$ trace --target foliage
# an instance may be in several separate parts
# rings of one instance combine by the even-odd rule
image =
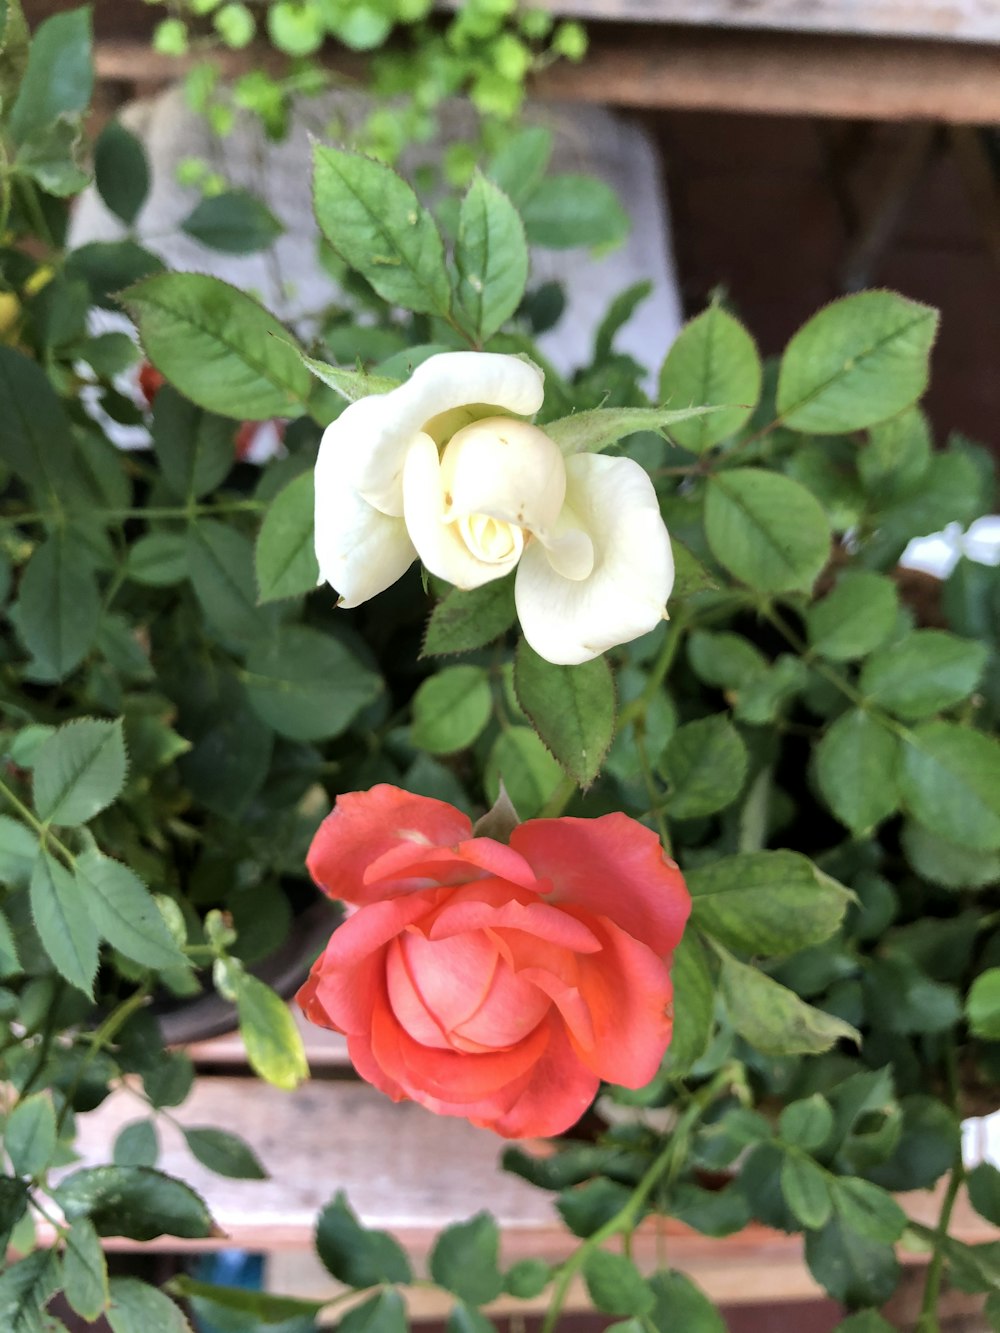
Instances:
[[[29,49],[20,12],[9,3],[0,41],[4,147],[0,383],[0,691],[0,1039],[5,1077],[0,1229],[16,1257],[0,1275],[0,1324],[31,1329],[55,1290],[85,1319],[107,1310],[114,1330],[189,1327],[179,1304],[136,1279],[109,1279],[100,1237],[211,1236],[214,1224],[202,1199],[158,1169],[157,1123],[186,1098],[194,1071],[183,1052],[167,1051],[147,999],[215,990],[235,1006],[256,1072],[287,1088],[307,1073],[285,1007],[252,970],[312,896],[303,854],[336,794],[386,781],[480,811],[503,783],[521,817],[624,810],[656,829],[689,878],[695,912],[673,964],[675,1035],[662,1070],[645,1090],[607,1089],[590,1138],[568,1138],[547,1158],[508,1148],[505,1166],[550,1192],[579,1244],[562,1264],[502,1264],[496,1226],[485,1213],[448,1228],[433,1246],[429,1276],[454,1296],[453,1329],[487,1329],[479,1307],[503,1292],[526,1300],[551,1287],[550,1329],[574,1277],[627,1328],[720,1328],[709,1301],[679,1272],[640,1273],[617,1246],[651,1210],[720,1238],[755,1220],[802,1234],[814,1277],[857,1314],[843,1326],[874,1329],[899,1273],[893,1245],[903,1236],[932,1250],[924,1313],[931,1321],[943,1274],[998,1303],[995,1256],[947,1236],[960,1166],[959,1118],[994,1093],[1000,1076],[1000,753],[995,736],[1000,704],[1000,570],[962,559],[943,585],[906,576],[897,563],[911,537],[991,511],[996,492],[983,452],[958,437],[936,453],[918,401],[926,383],[935,312],[889,292],[868,292],[828,305],[768,364],[734,313],[713,305],[665,352],[656,404],[642,392],[642,368],[613,348],[616,324],[642,293],[616,304],[589,364],[569,379],[548,372],[542,417],[565,452],[619,450],[652,471],[679,571],[668,624],[589,665],[553,668],[518,643],[510,584],[457,593],[412,571],[393,590],[349,613],[315,583],[311,471],[321,431],[347,400],[387,389],[432,351],[470,346],[531,356],[544,302],[530,286],[524,244],[611,240],[622,216],[597,187],[545,174],[549,143],[539,130],[516,134],[457,198],[428,208],[389,167],[328,146],[317,149],[317,213],[350,293],[305,346],[250,297],[206,275],[170,274],[131,238],[65,251],[67,203],[86,178],[81,119],[90,95],[89,18],[79,9],[42,24]],[[318,1252],[334,1277],[366,1294],[341,1326],[402,1329],[410,1263],[389,1235],[366,1229],[339,1195],[318,1218]],[[196,1311],[253,1329],[312,1319],[315,1304],[181,1280],[172,1289]],[[147,1106],[118,1138],[111,1162],[69,1170],[75,1124],[125,1079]],[[141,146],[118,127],[102,134],[95,158],[98,189],[129,226],[144,200],[149,176]],[[220,196],[183,225],[228,252],[268,243],[275,232],[255,200]],[[94,332],[87,313],[123,292],[148,354],[168,381],[148,409],[122,391],[141,355],[128,338]],[[220,1125],[187,1128],[189,1151],[213,1171],[255,1179],[264,1169],[247,1146]],[[240,423],[282,417],[286,453],[257,468],[239,458]],[[949,1176],[938,1231],[910,1225],[894,1195]],[[305,44],[314,9],[274,3],[266,12],[278,45]],[[537,22],[473,5],[450,23],[480,26],[492,60],[509,24]],[[405,11],[351,5],[354,45],[373,45]],[[231,46],[248,40],[248,9],[200,6]],[[973,1207],[997,1222],[997,1174],[981,1166],[968,1180]],[[149,427],[153,448],[125,453],[106,439],[106,420]],[[35,1222],[56,1215],[57,1246],[35,1249]],[[160,32],[160,47],[185,40],[177,26]],[[358,204],[341,228],[346,189]]]

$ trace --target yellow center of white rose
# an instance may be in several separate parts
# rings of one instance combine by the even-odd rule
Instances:
[[[474,513],[458,520],[455,526],[470,553],[479,560],[488,564],[497,564],[519,558],[524,546],[525,537],[521,527],[483,513]]]

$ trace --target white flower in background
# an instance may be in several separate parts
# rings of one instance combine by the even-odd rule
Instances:
[[[399,388],[352,403],[324,432],[316,467],[315,543],[322,580],[335,587],[345,608],[356,606],[393,584],[416,557],[434,574],[463,589],[472,589],[517,569],[514,597],[525,638],[540,655],[554,663],[577,664],[653,629],[662,617],[674,577],[670,543],[649,476],[632,460],[589,454],[565,456],[543,430],[520,418],[535,414],[543,402],[543,378],[537,368],[513,356],[457,351],[429,357]]]

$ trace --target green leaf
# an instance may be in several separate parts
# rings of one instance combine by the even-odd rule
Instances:
[[[59,1269],[54,1251],[39,1248],[21,1260],[6,1267],[0,1274],[0,1326],[11,1333],[43,1333],[38,1314],[44,1309],[59,1283]]]
[[[452,589],[437,603],[429,619],[421,657],[464,652],[490,643],[508,630],[516,618],[512,577],[490,581],[473,590]]]
[[[16,1174],[31,1177],[38,1177],[51,1165],[56,1149],[56,1119],[50,1092],[41,1092],[19,1100],[7,1118],[3,1136],[4,1148]]]
[[[651,431],[673,436],[677,423],[689,422],[715,412],[712,407],[696,406],[685,408],[645,407],[599,408],[583,411],[546,423],[544,430],[566,456],[582,453],[600,452],[631,434]]]
[[[833,1188],[833,1199],[837,1214],[845,1227],[868,1240],[890,1244],[899,1239],[906,1227],[908,1220],[904,1211],[888,1192],[867,1180],[847,1176],[836,1178]]]
[[[255,566],[260,603],[304,594],[314,590],[319,580],[319,569],[314,548],[314,516],[315,494],[313,472],[307,471],[292,480],[278,494],[271,503],[265,515],[255,547]]]
[[[282,234],[283,226],[269,209],[256,197],[244,190],[233,189],[204,197],[180,224],[180,230],[203,245],[219,252],[236,255],[250,254],[267,248]]]
[[[895,583],[887,577],[861,570],[846,570],[840,575],[834,588],[824,598],[806,610],[806,624],[810,646],[822,656],[834,661],[849,661],[865,656],[882,645],[895,630],[898,612],[898,596]]]
[[[243,1140],[227,1131],[212,1127],[185,1127],[183,1133],[189,1150],[201,1164],[217,1174],[228,1178],[258,1180],[267,1179],[268,1175],[254,1151]]]
[[[180,532],[154,532],[140,538],[130,547],[125,564],[125,570],[129,578],[146,586],[157,587],[171,586],[184,581],[188,575],[188,547],[186,536]]]
[[[214,519],[201,519],[188,529],[188,565],[191,582],[207,619],[224,637],[241,642],[251,642],[268,633],[275,623],[271,610],[260,610],[257,605],[253,549],[249,541],[234,528]]]
[[[613,354],[613,347],[617,335],[632,317],[639,306],[651,296],[654,284],[648,279],[633,284],[614,297],[599,325],[594,340],[593,365],[604,365]]]
[[[515,662],[515,687],[519,703],[552,754],[579,786],[586,787],[593,782],[614,736],[616,705],[613,674],[606,661],[601,657],[574,667],[555,665],[540,657],[523,639],[518,645]]]
[[[624,1255],[596,1248],[587,1254],[583,1264],[583,1274],[589,1295],[597,1310],[614,1315],[641,1315],[649,1313],[654,1308],[655,1298],[652,1290],[632,1261]]]
[[[22,80],[27,63],[30,37],[20,0],[7,0],[0,16],[0,97],[4,106],[8,105],[15,95]]]
[[[851,1025],[803,1002],[794,993],[754,967],[739,962],[724,950],[716,947],[722,958],[720,987],[733,1027],[755,1049],[766,1055],[817,1054],[830,1048],[837,1041],[844,1038],[860,1043],[860,1036]]]
[[[738,1183],[730,1184],[721,1189],[704,1189],[690,1182],[682,1182],[672,1190],[666,1209],[670,1214],[702,1234],[718,1238],[733,1234],[744,1229],[751,1222],[751,1211],[747,1197]]]
[[[22,970],[20,962],[18,947],[12,928],[6,916],[0,911],[0,978],[6,978],[16,975]],[[0,870],[0,884],[5,880],[1,869]],[[0,862],[3,858],[3,854],[0,850]]]
[[[809,320],[792,338],[782,358],[777,391],[777,409],[788,428],[816,434],[839,434],[862,429],[893,416],[917,401],[927,386],[929,356],[939,321],[935,310],[886,291],[868,291],[836,300]]]
[[[174,942],[152,895],[134,872],[123,863],[106,857],[94,847],[82,853],[76,860],[76,885],[80,900],[100,934],[116,949],[141,965],[157,969],[187,966],[187,960]]]
[[[673,1024],[671,1041],[665,1057],[665,1068],[673,1076],[683,1077],[707,1050],[714,1024],[715,991],[705,949],[694,929],[688,929],[674,953],[671,968],[671,978],[673,986]]]
[[[136,323],[148,358],[184,395],[205,409],[242,420],[264,420],[274,417],[300,415],[311,390],[310,376],[283,325],[248,295],[216,278],[197,274],[163,273],[142,280],[128,288],[121,299]]]
[[[549,1264],[539,1259],[528,1259],[519,1260],[508,1269],[504,1277],[504,1291],[518,1299],[528,1300],[538,1296],[553,1279],[555,1271]]]
[[[132,240],[125,239],[120,241],[92,242],[71,251],[66,258],[64,272],[68,278],[80,278],[87,284],[94,304],[106,309],[118,311],[119,307],[118,293],[130,284],[165,270],[161,259]]]
[[[307,1300],[230,1286],[223,1286],[200,1281],[184,1273],[171,1278],[166,1287],[171,1293],[216,1307],[222,1310],[253,1315],[267,1325],[298,1318],[309,1318],[317,1315],[327,1302]]]
[[[654,1293],[655,1305],[650,1318],[657,1333],[726,1333],[726,1324],[713,1303],[687,1275],[674,1270],[664,1270],[652,1275],[648,1284]]]
[[[520,818],[527,819],[535,817],[558,786],[563,776],[561,768],[532,729],[524,726],[513,726],[501,732],[491,749],[484,773],[484,786],[491,802],[497,798],[501,780]]]
[[[288,1007],[277,994],[261,981],[249,974],[241,974],[237,991],[237,1007],[241,1032],[250,1065],[262,1078],[277,1087],[291,1090],[307,1077],[309,1072],[302,1040]]]
[[[77,194],[86,187],[90,178],[83,164],[85,151],[81,124],[77,116],[60,118],[44,128],[33,131],[21,144],[14,162],[14,170],[20,177],[28,177],[39,185],[45,192],[58,198],[65,198]]]
[[[527,197],[519,202],[527,239],[531,245],[557,249],[584,246],[610,248],[623,242],[629,233],[631,225],[628,216],[611,187],[594,176],[568,173],[547,175]]]
[[[886,503],[903,497],[919,484],[931,460],[932,442],[929,424],[920,408],[912,407],[870,429],[868,440],[857,454],[857,470],[864,488],[876,501]]]
[[[33,655],[29,670],[34,679],[50,682],[60,681],[82,662],[92,645],[99,626],[101,607],[97,586],[88,560],[81,557],[81,550],[69,535],[60,533],[49,538],[36,548],[23,573],[15,613],[18,636]]]
[[[762,378],[762,367],[756,344],[741,323],[719,306],[714,305],[686,324],[670,348],[660,373],[659,398],[662,403],[719,406],[728,409],[673,426],[671,434],[682,447],[699,454],[735,433],[748,420],[760,397]]]
[[[16,1178],[10,1175],[0,1174],[0,1249],[6,1256],[11,1235],[19,1224],[26,1216],[29,1187],[28,1182]]]
[[[145,1119],[130,1123],[122,1128],[115,1139],[113,1154],[114,1164],[120,1166],[154,1166],[158,1156],[159,1148],[156,1129],[152,1120]]]
[[[805,1254],[808,1265],[814,1277],[834,1299],[850,1306],[884,1304],[895,1290],[899,1277],[899,1266],[892,1246],[866,1240],[844,1226],[840,1218],[835,1216],[821,1231],[807,1233],[805,1241]]]
[[[63,1255],[63,1286],[67,1302],[75,1312],[87,1321],[95,1321],[105,1309],[110,1298],[107,1265],[98,1234],[88,1218],[80,1218],[71,1228],[66,1237]]]
[[[52,1193],[70,1223],[88,1216],[100,1236],[121,1236],[140,1241],[150,1241],[161,1235],[202,1240],[218,1233],[202,1199],[186,1184],[151,1168],[107,1165],[81,1169],[64,1178]]]
[[[22,478],[58,512],[62,509],[68,492],[67,479],[74,480],[71,428],[62,403],[41,366],[13,348],[0,346],[0,410],[4,424],[0,439],[0,461]]]
[[[406,1254],[396,1240],[386,1232],[363,1227],[350,1207],[345,1194],[340,1190],[332,1202],[323,1209],[317,1221],[316,1248],[322,1263],[337,1280],[355,1288],[366,1288],[385,1283],[409,1283],[412,1279],[412,1272]]]
[[[734,633],[697,629],[692,631],[687,641],[687,656],[692,668],[702,682],[728,691],[739,690],[767,673],[770,664],[758,647],[742,636]]]
[[[39,24],[32,37],[27,64],[16,99],[9,113],[7,129],[15,143],[21,143],[34,132],[45,128],[61,116],[82,113],[89,106],[94,78],[92,59],[91,12],[89,7],[81,7],[49,17]]]
[[[778,1130],[781,1140],[785,1143],[811,1152],[820,1149],[831,1136],[834,1126],[833,1112],[828,1101],[821,1094],[817,1093],[809,1097],[790,1103],[783,1108],[779,1117]]]
[[[37,861],[31,878],[30,897],[33,920],[44,948],[55,967],[63,977],[89,997],[93,995],[93,986],[98,964],[98,934],[90,912],[73,874],[47,852],[43,852]]]
[[[474,666],[450,666],[444,668],[422,683],[413,698],[413,722],[411,736],[414,744],[434,754],[446,754],[463,749],[472,744],[487,724],[492,710],[492,697],[488,677],[483,668]]]
[[[765,593],[809,590],[829,558],[831,537],[829,522],[815,497],[800,484],[780,474],[742,467],[710,477],[705,508],[705,532],[714,557],[737,579]]]
[[[191,1326],[178,1306],[159,1290],[135,1278],[117,1277],[110,1281],[110,1304],[105,1316],[113,1333],[151,1333],[155,1329],[157,1333],[192,1333]]]
[[[901,842],[909,864],[924,878],[936,884],[955,889],[977,889],[990,886],[1000,880],[1000,852],[982,852],[962,846],[935,835],[914,821],[906,821],[901,831]]]
[[[379,697],[382,680],[333,636],[306,626],[282,627],[275,637],[259,643],[248,655],[244,680],[248,700],[257,715],[280,735],[299,741],[323,739],[342,734],[362,709]]]
[[[477,172],[461,204],[458,235],[454,256],[458,277],[457,295],[459,304],[471,320],[471,331],[480,343],[487,341],[516,311],[523,296],[529,268],[528,252],[523,224],[511,201],[501,189]]]
[[[742,789],[747,770],[747,750],[740,735],[723,714],[684,724],[676,730],[659,761],[659,769],[671,790],[662,807],[669,816],[680,819],[700,817],[722,810],[736,800]]]
[[[864,836],[898,809],[900,801],[899,775],[900,749],[897,737],[869,713],[860,709],[853,709],[842,714],[822,736],[814,752],[817,782],[825,801],[833,813],[858,837]]]
[[[823,1227],[830,1218],[833,1206],[826,1172],[809,1157],[799,1152],[784,1153],[781,1170],[781,1190],[788,1206],[805,1230],[815,1230]]]
[[[349,370],[317,360],[300,353],[302,364],[319,380],[349,402],[355,402],[362,398],[386,393],[399,386],[400,380],[371,374],[363,370]]]
[[[591,1236],[621,1211],[631,1198],[631,1191],[628,1187],[603,1177],[596,1178],[562,1192],[557,1202],[558,1212],[574,1235],[583,1238]]]
[[[5,815],[0,815],[0,882],[11,888],[27,888],[39,848],[38,837],[21,823]],[[11,761],[15,763],[24,759],[19,755],[17,759],[11,754]]]
[[[1000,1040],[1000,967],[994,967],[986,970],[977,977],[970,988],[966,1001],[966,1013],[971,1030],[977,1036],[990,1041]]]
[[[318,226],[335,251],[387,301],[416,313],[448,314],[451,296],[441,237],[431,214],[422,206],[410,186],[389,167],[358,154],[317,144],[314,148],[314,205]]]
[[[902,1129],[888,1159],[872,1167],[868,1174],[873,1181],[888,1190],[895,1192],[929,1188],[954,1165],[956,1155],[960,1148],[961,1132],[959,1121],[952,1111],[934,1097],[922,1095],[912,1095],[901,1099]]]
[[[919,968],[915,961],[902,953],[871,960],[864,978],[870,1011],[878,1016],[879,1026],[889,1031],[904,1034],[943,1032],[957,1024],[961,1017],[961,1008],[955,987],[934,980]]]
[[[874,1310],[858,1312],[839,1323],[832,1333],[893,1333],[893,1326]]]
[[[234,421],[208,413],[183,397],[168,385],[163,385],[156,395],[152,427],[153,447],[164,478],[176,497],[190,502],[215,489],[226,477],[234,465]]]
[[[95,183],[103,201],[111,211],[129,227],[133,224],[148,195],[150,183],[149,169],[144,147],[139,139],[117,120],[112,120],[107,123],[97,139],[94,151]]]
[[[906,721],[916,721],[950,707],[968,697],[976,687],[987,659],[986,645],[935,629],[918,629],[868,659],[861,670],[860,689],[867,699]]]
[[[694,923],[732,949],[751,954],[778,955],[793,953],[826,940],[839,926],[851,896],[842,886],[819,870],[806,856],[783,850],[740,854],[713,861],[688,873],[685,879],[692,897]]]
[[[168,1051],[160,1056],[153,1066],[143,1071],[143,1085],[146,1096],[152,1106],[157,1109],[179,1105],[185,1101],[191,1090],[194,1080],[194,1066],[190,1058],[182,1051]]]
[[[983,851],[1000,849],[1000,746],[994,738],[950,722],[934,721],[920,726],[910,733],[903,747],[903,761],[900,779],[904,807],[923,825],[943,838]]]
[[[995,1225],[1000,1227],[1000,1169],[988,1162],[982,1162],[965,1176],[970,1201],[975,1209],[981,1216]]]
[[[111,722],[82,718],[63,725],[41,746],[35,762],[33,788],[36,811],[43,820],[58,825],[75,826],[86,822],[116,799],[124,785],[127,768],[122,719]]]
[[[338,1333],[407,1333],[406,1309],[401,1296],[395,1288],[388,1288],[355,1306],[342,1318],[337,1326]]]
[[[480,1212],[467,1221],[450,1226],[437,1237],[429,1258],[429,1270],[434,1282],[450,1291],[471,1306],[477,1307],[496,1298],[503,1289],[503,1279],[498,1267],[499,1235],[496,1223],[488,1213]]]

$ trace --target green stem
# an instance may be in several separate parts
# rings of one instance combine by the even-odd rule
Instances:
[[[680,612],[675,620],[669,623],[665,639],[641,694],[622,709],[618,717],[617,728],[619,732],[637,719],[644,716],[649,706],[660,690],[674,662],[684,634],[688,626]]]
[[[954,1207],[965,1176],[961,1145],[959,1145],[945,1195],[943,1199],[935,1232],[933,1253],[927,1271],[918,1327],[919,1333],[940,1333],[937,1312],[946,1254],[945,1244]],[[945,1051],[945,1072],[948,1090],[948,1099],[953,1110],[958,1112],[959,1086],[957,1051],[953,1045]]]
[[[555,789],[538,814],[537,818],[556,818],[561,815],[577,790],[576,782],[568,776],[563,776]]]

